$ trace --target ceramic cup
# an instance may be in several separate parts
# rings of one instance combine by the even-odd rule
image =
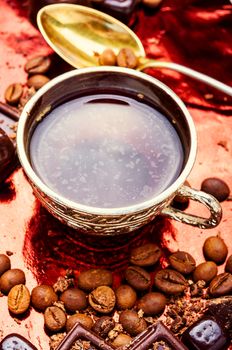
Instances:
[[[181,222],[201,228],[211,228],[217,226],[221,219],[221,207],[217,200],[210,195],[183,185],[194,164],[197,148],[196,130],[192,119],[187,109],[183,103],[172,90],[162,83],[149,75],[131,69],[116,67],[94,67],[75,70],[59,76],[48,83],[35,94],[26,105],[19,120],[17,135],[17,147],[19,159],[37,198],[41,201],[42,205],[53,215],[64,223],[85,233],[97,235],[113,235],[127,233],[135,230],[151,221],[159,214]],[[163,192],[146,201],[125,207],[117,208],[96,208],[69,200],[57,193],[46,185],[33,169],[30,159],[30,142],[33,132],[40,121],[52,110],[57,106],[75,97],[80,92],[84,95],[98,91],[119,91],[120,95],[133,94],[139,94],[146,97],[160,108],[163,113],[173,124],[180,138],[184,152],[184,163],[179,175]],[[209,209],[210,214],[208,218],[185,213],[172,207],[171,202],[176,195],[188,198],[201,203]]]

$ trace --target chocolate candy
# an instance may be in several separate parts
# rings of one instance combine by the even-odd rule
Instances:
[[[140,334],[132,341],[130,346],[128,346],[127,350],[143,350],[147,349],[152,346],[153,343],[157,341],[163,341],[170,346],[172,350],[188,350],[181,341],[175,337],[162,322],[158,322],[150,326],[142,333]],[[105,350],[111,350],[115,349],[106,342],[101,338],[85,328],[79,324],[76,324],[59,345],[56,350],[69,350],[75,341],[80,338],[88,341],[94,346],[98,349]]]
[[[0,346],[0,350],[9,350],[7,349],[14,350],[19,350],[17,349],[24,350],[37,350],[37,348],[35,346],[22,336],[18,334],[14,333],[8,335],[1,341]]]
[[[15,148],[13,144],[7,134],[0,127],[0,182],[3,182],[10,174],[15,167],[16,161],[16,155]]]
[[[230,341],[220,324],[212,317],[206,317],[201,319],[196,322],[183,333],[182,340],[189,349],[194,350],[220,350],[227,349],[230,343]]]

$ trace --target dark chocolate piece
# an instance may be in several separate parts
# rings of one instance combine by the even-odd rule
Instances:
[[[15,168],[17,164],[17,157],[15,148],[12,142],[8,136],[3,129],[0,128],[0,183],[4,182],[8,176],[12,173]]]
[[[152,346],[153,343],[159,341],[163,341],[168,345],[174,350],[187,350],[187,349],[183,343],[176,337],[174,335],[162,322],[158,321],[157,323],[150,326],[142,333],[135,338],[131,344],[128,349],[131,350],[145,350]]]
[[[38,350],[34,345],[22,336],[18,334],[14,333],[8,335],[1,341],[0,346],[0,350]]]
[[[115,349],[108,344],[101,338],[77,323],[71,330],[63,340],[57,348],[56,350],[69,350],[74,342],[80,338],[81,338],[88,341],[98,349],[105,350],[111,350]]]
[[[220,323],[213,317],[203,317],[191,326],[183,333],[182,340],[189,349],[194,350],[226,350],[230,344],[230,340],[224,331],[224,330]]]
[[[157,322],[156,324],[150,326],[143,332],[134,339],[128,347],[128,350],[145,350],[149,348],[154,342],[159,341],[164,341],[168,345],[174,350],[187,350],[187,349],[180,340],[176,338],[172,332],[161,322]],[[79,324],[76,324],[63,340],[60,344],[56,350],[69,350],[75,341],[80,338],[88,341],[98,349],[105,350],[111,350],[115,349],[102,339],[96,335]]]
[[[18,121],[19,119],[19,112],[14,108],[2,102],[0,102],[0,112],[1,112],[9,117],[15,121]]]

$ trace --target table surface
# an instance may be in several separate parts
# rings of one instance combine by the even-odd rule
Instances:
[[[51,242],[57,242],[58,246],[43,247],[43,238],[38,236],[36,240],[34,228],[38,225],[36,219],[46,216],[48,220],[53,219],[41,209],[39,204],[35,198],[21,168],[14,172],[10,180],[11,189],[8,188],[8,195],[7,200],[0,191],[0,229],[1,253],[8,251],[14,253],[11,257],[12,267],[22,268],[26,272],[27,285],[30,291],[38,283],[49,281],[65,269],[65,258],[69,262],[68,249],[63,248],[61,240],[52,241],[54,236],[50,235]],[[163,72],[152,72],[152,74],[171,86],[187,103],[188,108],[195,122],[198,138],[198,150],[195,164],[188,180],[193,188],[199,189],[203,180],[208,177],[214,176],[224,179],[232,189],[232,174],[231,170],[232,150],[232,140],[231,136],[232,126],[232,110],[231,105],[226,96],[220,96],[220,105],[216,97],[214,101],[207,100],[208,89],[199,85],[200,92],[196,83],[187,81],[177,73]],[[46,45],[40,33],[27,21],[25,2],[0,0],[0,100],[4,102],[4,91],[9,84],[16,82],[26,83],[26,77],[23,67],[27,59],[35,55],[52,53],[51,49]],[[226,201],[221,204],[223,211],[223,217],[219,226],[213,229],[205,230],[192,227],[172,221],[163,221],[163,224],[155,224],[150,230],[154,240],[158,240],[159,244],[168,251],[185,250],[194,256],[198,263],[204,261],[202,253],[202,244],[208,236],[220,234],[230,249],[228,254],[232,254],[232,210],[231,201]],[[40,349],[49,350],[48,337],[44,331],[43,316],[32,309],[27,317],[20,319],[15,319],[10,316],[7,307],[6,297],[1,297],[0,302],[1,316],[0,325],[0,339],[12,332],[17,332],[25,336]],[[145,13],[142,8],[139,13],[139,22],[135,25],[135,30],[143,41],[147,53],[152,57],[160,57],[164,59],[172,60],[172,49],[180,59],[178,63],[182,63],[178,42],[175,46],[157,31],[157,22],[152,22],[152,18],[160,17],[161,8],[152,14]],[[188,211],[197,214],[208,216],[207,210],[198,204],[191,202]],[[225,72],[228,58],[225,54],[221,69],[224,82],[232,82],[232,78],[229,72]],[[151,32],[143,36],[143,26],[148,18],[151,22]],[[219,11],[232,11],[231,5],[226,1]],[[225,35],[232,35],[232,25],[224,28]],[[73,243],[72,239],[66,237],[64,241],[68,248]],[[186,1],[186,15],[191,16],[191,7],[187,6],[190,1]],[[226,48],[232,59],[231,46],[224,42]],[[168,6],[162,8],[164,19],[168,12]],[[41,261],[40,249],[45,255],[45,260]],[[202,66],[202,71],[208,73],[209,67]],[[201,21],[207,9],[201,10]],[[59,249],[61,249],[64,260],[60,260]],[[212,57],[211,71],[213,75],[214,62]],[[193,60],[189,59],[189,65],[195,66]],[[218,271],[223,271],[224,266],[220,266]],[[199,53],[199,59],[197,64],[202,61]],[[77,263],[73,255],[73,264]],[[220,3],[215,1],[216,7]],[[174,16],[178,25],[178,18]]]

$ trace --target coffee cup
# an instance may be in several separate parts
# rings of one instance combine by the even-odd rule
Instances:
[[[93,67],[70,71],[55,78],[38,91],[25,106],[19,121],[17,135],[17,147],[19,159],[37,198],[48,211],[62,222],[85,233],[97,235],[113,235],[131,232],[148,223],[159,214],[181,222],[201,228],[211,228],[217,226],[221,219],[221,208],[219,202],[212,196],[184,185],[185,181],[194,165],[197,149],[197,141],[194,123],[186,107],[174,92],[161,82],[146,74],[131,69],[116,67]],[[172,200],[177,195],[199,202],[209,209],[210,216],[206,218],[181,211],[171,206]]]

